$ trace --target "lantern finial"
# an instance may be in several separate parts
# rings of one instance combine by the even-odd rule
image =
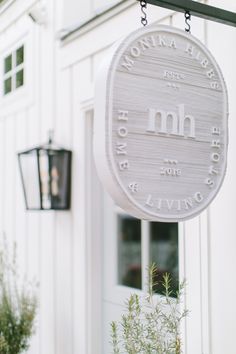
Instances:
[[[48,131],[48,144],[51,145],[53,141],[54,136],[54,132],[52,129]]]

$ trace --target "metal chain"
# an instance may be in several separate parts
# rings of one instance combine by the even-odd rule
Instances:
[[[190,20],[191,22],[191,13],[189,11],[185,11],[185,21],[187,28],[186,26],[185,30],[187,33],[191,33],[191,26],[189,22]]]
[[[145,0],[140,0],[141,12],[142,12],[141,17],[141,22],[143,26],[146,26],[148,24],[146,11],[147,7],[147,1]]]

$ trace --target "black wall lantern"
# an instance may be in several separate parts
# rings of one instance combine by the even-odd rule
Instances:
[[[47,144],[40,146],[18,153],[18,158],[26,205],[26,209],[31,210],[68,210],[70,207],[71,179],[71,168],[72,152],[59,147],[53,144],[51,135]]]

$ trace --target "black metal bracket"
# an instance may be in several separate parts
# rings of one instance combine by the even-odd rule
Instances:
[[[194,16],[202,18],[208,20],[231,26],[236,27],[236,13],[204,4],[195,1],[189,0],[147,0],[147,3],[172,10],[180,12],[184,12],[187,10]]]

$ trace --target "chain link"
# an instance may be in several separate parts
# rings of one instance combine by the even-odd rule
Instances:
[[[191,13],[189,11],[185,11],[185,21],[187,28],[186,26],[185,30],[187,33],[191,33],[191,26],[189,22],[190,20],[191,22]]]
[[[142,12],[141,17],[141,22],[143,26],[146,26],[148,24],[146,11],[147,7],[147,1],[145,0],[140,0],[141,12]]]

